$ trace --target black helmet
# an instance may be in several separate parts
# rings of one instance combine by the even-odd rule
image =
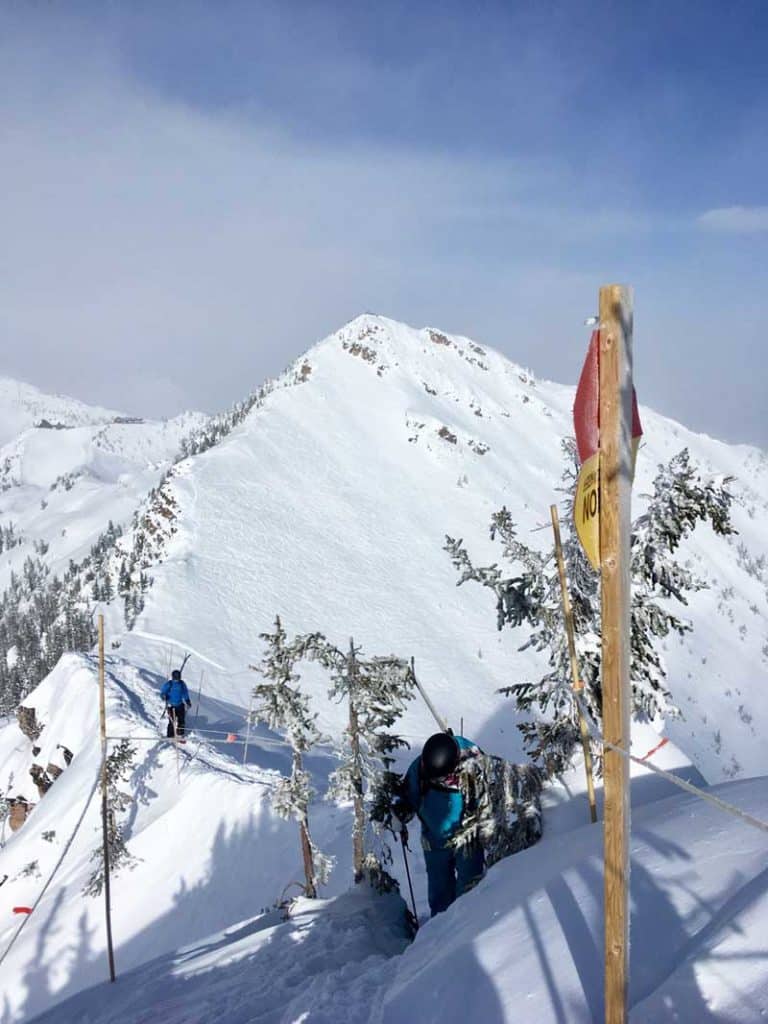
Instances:
[[[172,671],[172,680],[180,681],[182,677],[181,676],[181,671],[177,669]]]
[[[426,778],[435,779],[451,774],[457,767],[460,755],[460,748],[455,738],[449,734],[444,732],[432,735],[424,745],[421,756],[422,772]]]

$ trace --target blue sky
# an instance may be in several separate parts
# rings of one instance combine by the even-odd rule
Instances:
[[[279,3],[241,2],[16,4],[0,0],[0,211],[6,243],[0,277],[1,372],[144,414],[173,413],[188,405],[213,411],[231,402],[319,338],[364,309],[471,335],[552,379],[574,381],[587,342],[583,319],[594,310],[600,283],[628,281],[636,288],[636,376],[641,400],[701,431],[768,447],[766,324],[768,311],[768,75],[768,3],[747,0],[625,3]]]

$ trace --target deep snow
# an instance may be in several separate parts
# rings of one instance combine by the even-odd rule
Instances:
[[[468,1020],[497,1024],[590,1024],[602,1021],[602,865],[600,829],[588,825],[499,863],[476,889],[421,929],[413,945],[405,949],[398,899],[377,897],[365,889],[329,902],[300,900],[286,923],[276,911],[248,920],[123,976],[114,988],[105,983],[38,1017],[39,1023],[138,1024],[161,1018],[169,1024],[224,1020],[229,1024],[336,1024],[464,1024]],[[768,837],[733,821],[685,794],[646,806],[635,814],[632,853],[632,939],[631,1024],[756,1022],[768,1015],[768,975],[764,925],[768,911]],[[763,779],[720,785],[716,790],[723,798],[763,818],[768,817],[768,793]]]

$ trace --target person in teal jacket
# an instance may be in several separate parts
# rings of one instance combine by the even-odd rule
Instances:
[[[459,786],[458,775],[462,761],[480,754],[479,748],[468,739],[443,732],[431,736],[426,742],[419,758],[413,761],[405,775],[399,799],[394,808],[405,842],[407,838],[406,823],[415,813],[421,821],[422,838],[428,881],[428,900],[432,917],[445,910],[483,876],[485,868],[483,848],[479,843],[455,848],[451,841],[459,829],[465,812],[464,799]]]

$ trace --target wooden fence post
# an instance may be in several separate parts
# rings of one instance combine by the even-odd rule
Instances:
[[[558,511],[557,506],[553,504],[550,508],[555,544],[555,549],[560,581],[562,602],[572,679],[572,688],[577,695],[583,691],[583,684],[580,678],[575,643],[573,613],[568,591],[565,564],[563,554]],[[582,746],[584,757],[590,815],[591,823],[597,822],[597,815],[592,760],[588,729],[581,706],[577,704]]]
[[[104,616],[100,613],[98,617],[98,676],[100,732],[102,760],[101,765],[102,823],[103,843],[103,860],[107,948],[110,978],[111,983],[116,980],[112,932],[109,850],[108,807],[107,750],[106,725],[105,688]]]
[[[603,729],[605,740],[629,753],[631,692],[630,687],[630,509],[632,466],[632,357],[633,301],[631,289],[617,284],[601,287],[599,311],[600,327],[599,358],[600,396],[600,523]],[[604,759],[605,1006],[605,1024],[626,1024],[628,1019],[629,937],[629,762],[624,756],[606,747]]]

